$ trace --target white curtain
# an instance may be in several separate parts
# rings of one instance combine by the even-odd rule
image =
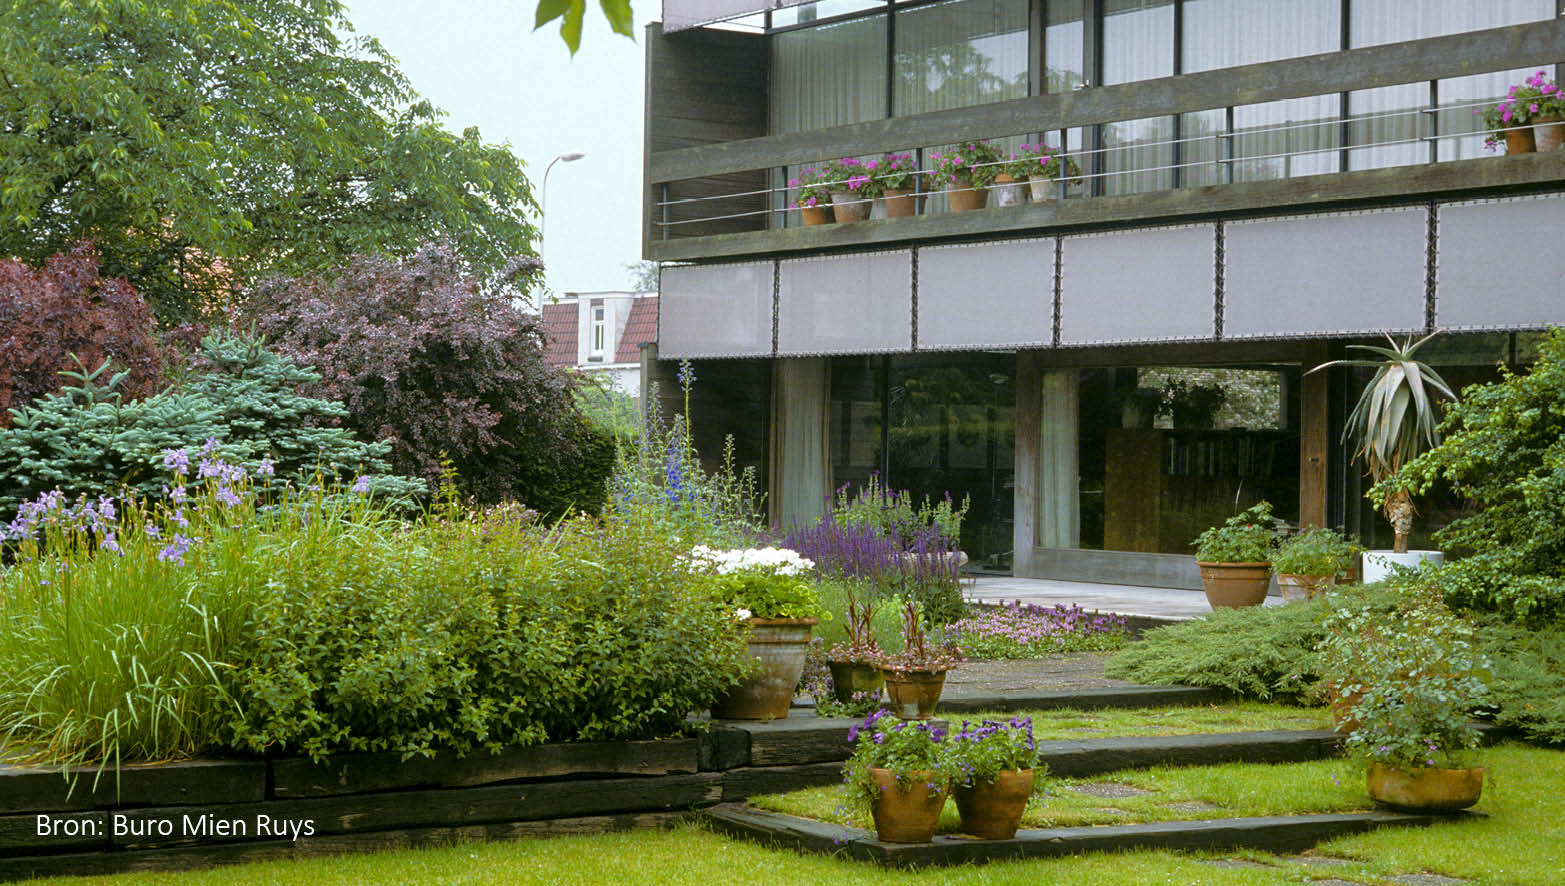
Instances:
[[[1103,84],[1109,85],[1170,76],[1174,71],[1173,0],[1105,0],[1102,31],[1103,47]],[[1103,192],[1112,195],[1164,189],[1172,186],[1173,140],[1173,116],[1165,116],[1103,125]]]
[[[830,493],[830,453],[829,438],[830,364],[827,358],[789,358],[774,362],[772,405],[771,487],[771,520],[786,529],[796,524],[809,525],[824,515],[826,498]]]
[[[1554,17],[1554,0],[1353,0],[1349,28],[1350,47],[1357,48],[1550,19]],[[1421,139],[1427,134],[1426,115],[1421,112],[1430,102],[1427,83],[1358,91],[1350,94],[1349,112],[1355,120],[1349,130],[1352,144],[1371,145],[1349,151],[1349,168],[1362,169],[1430,162],[1429,148]],[[1442,106],[1464,99],[1503,95],[1508,85],[1520,77],[1501,73],[1442,81]],[[1440,114],[1442,132],[1470,132],[1478,129],[1476,117],[1468,110]],[[1442,160],[1481,153],[1482,138],[1442,140]],[[1451,97],[1443,90],[1450,83]],[[1540,58],[1540,66],[1553,60]]]
[[[1041,381],[1041,414],[1042,424],[1039,449],[1040,461],[1038,544],[1046,548],[1077,548],[1080,544],[1079,444],[1079,391],[1077,370],[1044,370]]]

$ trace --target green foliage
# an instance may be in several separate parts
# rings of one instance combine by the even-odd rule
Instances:
[[[1490,689],[1490,701],[1494,708],[1494,720],[1497,725],[1517,729],[1531,739],[1557,745],[1565,744],[1565,624],[1555,623],[1532,630],[1491,614],[1478,620],[1478,633],[1482,646],[1491,659],[1493,679]]]
[[[632,397],[616,389],[612,385],[601,383],[594,377],[588,376],[581,379],[573,392],[576,406],[596,432],[619,444],[628,444],[632,442],[642,423],[640,404]]]
[[[902,648],[903,627],[901,617],[903,601],[896,597],[884,595],[874,583],[865,580],[828,578],[816,580],[816,587],[822,606],[831,616],[816,627],[815,635],[823,641],[826,652],[838,646],[845,652],[872,644],[879,650],[894,651]],[[850,603],[856,603],[861,609],[866,602],[870,603],[869,625],[859,625],[860,638],[856,643],[850,631],[856,623],[850,618]]]
[[[831,516],[841,528],[869,528],[884,536],[897,538],[906,543],[932,530],[942,538],[954,541],[960,538],[961,524],[970,506],[970,497],[964,496],[961,506],[957,507],[949,495],[933,503],[928,495],[915,506],[913,497],[905,490],[898,492],[885,487],[877,474],[871,474],[866,484],[851,495],[846,485],[836,491],[831,508]]]
[[[1537,361],[1528,373],[1518,375],[1502,367],[1499,383],[1466,387],[1461,401],[1451,406],[1441,426],[1443,442],[1406,465],[1394,481],[1420,493],[1445,480],[1471,507],[1434,536],[1439,545],[1463,556],[1438,570],[1438,580],[1451,605],[1496,611],[1514,618],[1546,619],[1565,612],[1565,526],[1560,503],[1565,500],[1565,331],[1555,329],[1542,341]]]
[[[709,581],[717,598],[741,619],[801,619],[830,617],[820,605],[819,596],[808,576],[812,566],[794,551],[770,547],[727,550],[718,550],[698,544],[689,555],[691,572],[711,576]]]
[[[953,188],[960,180],[966,180],[975,188],[987,187],[1003,169],[998,163],[1005,157],[987,139],[958,144],[944,152],[934,151],[929,154],[933,167],[929,179],[932,187],[947,189]]]
[[[1396,588],[1392,607],[1342,601],[1330,609],[1323,621],[1324,635],[1319,645],[1321,678],[1345,699],[1351,699],[1350,716],[1359,723],[1344,742],[1352,751],[1375,761],[1410,768],[1452,764],[1452,755],[1476,747],[1481,737],[1469,714],[1486,703],[1489,662],[1479,649],[1472,624],[1445,607],[1436,589],[1411,582]]]
[[[883,649],[872,661],[886,670],[900,672],[915,672],[919,671],[944,672],[962,661],[962,651],[943,637],[931,637],[927,630],[927,618],[916,601],[906,598],[901,610],[903,625],[902,651],[895,653]]]
[[[1361,549],[1333,530],[1321,528],[1310,528],[1284,540],[1270,559],[1276,573],[1291,575],[1338,575],[1352,570]]]
[[[526,490],[526,503],[548,518],[557,518],[581,512],[598,515],[603,509],[607,485],[615,464],[616,440],[610,433],[591,420],[583,420],[564,428],[569,448],[577,454],[571,460],[537,458],[519,461],[516,476],[516,487]]]
[[[560,19],[560,34],[573,56],[579,50],[586,6],[585,0],[540,0],[536,8],[534,31],[556,19]],[[629,0],[599,0],[601,10],[609,26],[616,33],[634,39],[633,24],[633,11]]]
[[[1201,533],[1194,542],[1197,561],[1224,563],[1264,562],[1270,561],[1277,544],[1277,533],[1270,503],[1262,501],[1243,512],[1230,517],[1221,527],[1212,527]]]
[[[43,492],[58,488],[69,498],[117,493],[124,487],[143,499],[157,496],[163,488],[163,451],[198,446],[208,438],[219,441],[218,452],[232,461],[254,462],[269,458],[279,476],[302,485],[319,471],[379,474],[386,470],[387,444],[359,442],[347,429],[331,426],[346,413],[341,404],[296,394],[296,388],[318,380],[318,375],[246,337],[215,332],[206,337],[190,372],[177,387],[144,399],[125,401],[118,390],[125,373],[109,374],[108,363],[91,372],[66,374],[76,382],[13,413],[12,427],[0,430],[0,513],[8,513]],[[383,475],[375,480],[377,490],[398,498],[423,493],[421,482]]]
[[[444,127],[443,113],[419,97],[376,40],[355,35],[339,0],[137,0],[89,4],[70,0],[0,0],[0,71],[0,253],[36,263],[82,239],[94,238],[108,276],[126,276],[167,322],[211,309],[240,287],[274,273],[299,274],[332,268],[352,254],[406,252],[429,238],[451,238],[483,276],[499,273],[513,256],[531,252],[535,230],[527,215],[536,208],[519,160],[504,146],[485,144],[474,127],[457,136]],[[603,0],[613,20],[629,26],[626,0]]]

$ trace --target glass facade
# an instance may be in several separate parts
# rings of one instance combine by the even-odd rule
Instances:
[[[1015,354],[1009,353],[837,358],[832,360],[829,434],[833,489],[861,487],[872,473],[879,473],[891,488],[908,491],[917,499],[968,496],[970,506],[962,529],[962,549],[969,554],[973,568],[1003,571],[1010,569],[1014,512]]]
[[[1084,370],[1079,375],[1079,422],[1078,431],[1080,548],[1188,555],[1194,536],[1235,512],[1263,499],[1272,503],[1277,516],[1294,522],[1298,516],[1299,439],[1298,366],[1240,368],[1138,367]]]

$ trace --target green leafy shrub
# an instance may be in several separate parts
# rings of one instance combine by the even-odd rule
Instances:
[[[1436,589],[1410,582],[1393,590],[1396,596],[1390,608],[1362,603],[1332,606],[1323,621],[1324,635],[1319,645],[1321,678],[1345,699],[1352,699],[1348,713],[1357,724],[1346,738],[1347,748],[1370,760],[1408,768],[1456,765],[1453,755],[1476,747],[1481,736],[1470,715],[1486,702],[1489,662],[1478,648],[1472,624],[1443,605]]]
[[[1284,540],[1272,556],[1272,566],[1277,573],[1288,575],[1336,575],[1350,572],[1361,549],[1333,530],[1321,528],[1310,528]]]
[[[771,547],[723,550],[698,545],[689,553],[690,569],[697,574],[709,574],[713,592],[740,619],[805,619],[830,617],[820,604],[819,596],[809,578],[814,565],[791,550]]]
[[[1494,709],[1493,718],[1497,725],[1517,729],[1531,739],[1557,745],[1565,744],[1565,623],[1544,624],[1535,630],[1493,615],[1478,619],[1478,636],[1481,646],[1492,662],[1493,679],[1490,688],[1490,702]]]
[[[1269,561],[1277,544],[1277,534],[1270,504],[1262,501],[1243,512],[1228,518],[1222,526],[1210,528],[1201,533],[1193,543],[1196,548],[1196,559],[1203,562],[1234,563]]]
[[[1442,442],[1405,465],[1399,474],[1376,488],[1383,498],[1402,486],[1421,493],[1443,479],[1471,508],[1434,535],[1438,545],[1461,556],[1439,569],[1437,580],[1451,605],[1499,612],[1514,618],[1548,619],[1565,613],[1565,520],[1561,519],[1561,502],[1565,500],[1565,330],[1554,330],[1541,342],[1538,360],[1527,374],[1516,374],[1501,366],[1499,383],[1468,386],[1460,401],[1450,406],[1440,426]]]
[[[91,372],[67,374],[75,383],[12,413],[12,427],[0,429],[0,513],[7,513],[43,493],[58,488],[68,498],[117,494],[123,487],[139,498],[156,498],[165,484],[163,452],[198,445],[211,438],[219,442],[216,452],[230,461],[254,464],[266,458],[279,477],[303,485],[319,471],[384,475],[388,445],[360,442],[346,429],[332,426],[345,412],[340,404],[297,394],[296,388],[318,378],[312,371],[266,349],[258,340],[215,331],[206,337],[190,372],[177,387],[141,400],[125,400],[120,391],[126,373],[109,374],[108,363]],[[397,498],[423,493],[423,483],[392,476],[375,476],[376,490]]]

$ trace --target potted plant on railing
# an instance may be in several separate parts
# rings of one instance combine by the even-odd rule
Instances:
[[[826,613],[813,586],[805,576],[815,565],[792,550],[773,548],[719,550],[700,545],[693,549],[689,559],[692,570],[715,574],[714,591],[731,607],[735,620],[748,630],[747,647],[758,665],[733,691],[713,704],[712,716],[731,719],[777,719],[787,717],[809,650],[811,630]]]
[[[1076,164],[1056,148],[1040,141],[1037,145],[1024,143],[1013,156],[1013,161],[1005,170],[1016,180],[1026,182],[1033,202],[1047,202],[1059,196],[1059,183],[1061,179],[1069,180],[1081,174]]]
[[[1030,718],[1018,716],[1004,722],[985,720],[975,725],[963,722],[961,729],[950,736],[949,752],[957,770],[953,791],[961,821],[962,832],[978,838],[1006,840],[1014,837],[1027,804],[1039,785],[1039,777],[1048,771],[1042,765]]]
[[[854,743],[854,752],[845,765],[843,789],[852,808],[872,815],[878,839],[888,842],[918,843],[931,841],[956,771],[947,750],[946,729],[934,724],[905,722],[888,717],[885,710],[877,710],[849,731],[849,741]]]
[[[1526,88],[1537,91],[1537,100],[1528,104],[1528,110],[1532,113],[1535,147],[1537,152],[1551,152],[1560,148],[1565,132],[1565,93],[1555,81],[1548,79],[1546,71],[1541,70],[1526,79]]]
[[[1392,551],[1370,550],[1363,554],[1364,582],[1380,581],[1398,566],[1415,567],[1424,562],[1442,562],[1442,552],[1407,550],[1415,510],[1410,491],[1395,478],[1401,467],[1438,441],[1435,393],[1453,400],[1457,397],[1437,372],[1416,358],[1417,351],[1433,337],[1433,333],[1413,343],[1410,337],[1399,345],[1388,334],[1389,348],[1363,345],[1348,346],[1381,355],[1381,360],[1335,360],[1314,368],[1311,372],[1338,365],[1373,367],[1376,371],[1350,415],[1343,435],[1344,443],[1356,435],[1360,442],[1353,459],[1364,459],[1375,484],[1369,495],[1383,510],[1395,533]]]
[[[799,210],[804,226],[810,226],[824,224],[830,221],[831,186],[833,183],[828,170],[806,167],[800,171],[796,177],[789,179],[789,188],[798,190],[794,201],[791,207]]]
[[[917,163],[912,153],[886,153],[871,172],[878,177],[882,192],[882,199],[887,218],[909,217],[917,214]],[[867,167],[876,161],[866,161]]]
[[[1482,124],[1489,133],[1485,139],[1486,149],[1493,150],[1503,141],[1508,155],[1534,152],[1536,145],[1533,123],[1542,110],[1543,93],[1540,86],[1534,86],[1530,77],[1528,83],[1522,86],[1512,85],[1507,96],[1492,107],[1474,111],[1481,116]]]
[[[828,165],[826,174],[832,181],[830,192],[832,208],[836,223],[861,221],[867,218],[876,197],[880,195],[882,188],[880,181],[872,174],[872,169],[868,169],[855,158],[847,156]]]
[[[919,608],[915,602],[909,601],[904,606],[904,627],[905,647],[902,652],[894,655],[883,653],[875,660],[882,671],[893,711],[901,719],[928,719],[933,713],[942,691],[947,671],[962,660],[960,650],[953,644],[936,644],[927,634]]]
[[[833,693],[839,703],[846,705],[860,703],[868,698],[879,699],[884,687],[884,678],[877,662],[882,654],[873,627],[874,600],[872,595],[867,595],[861,602],[850,584],[846,589],[846,641],[834,644],[825,654],[832,681]]]
[[[1213,609],[1262,605],[1269,589],[1272,567],[1270,561],[1278,541],[1270,503],[1262,501],[1243,512],[1230,517],[1222,526],[1206,529],[1195,541],[1197,562],[1208,601]]]
[[[1451,612],[1441,601],[1438,589],[1412,583],[1399,589],[1403,595],[1394,606],[1345,605],[1328,614],[1319,646],[1321,678],[1342,698],[1352,725],[1344,744],[1369,763],[1367,786],[1372,800],[1393,807],[1423,811],[1457,811],[1478,802],[1485,769],[1473,766],[1467,754],[1479,744],[1480,734],[1470,718],[1471,711],[1484,703],[1490,664],[1477,649],[1472,624]]]
[[[1284,540],[1271,560],[1283,598],[1289,601],[1303,599],[1328,591],[1335,585],[1338,575],[1351,572],[1360,549],[1333,530],[1321,528],[1310,528]]]
[[[934,184],[947,192],[948,200],[953,211],[969,211],[983,208],[986,202],[987,188],[999,173],[1002,155],[987,139],[960,144],[946,152],[932,152],[930,156],[934,163],[932,178]]]

